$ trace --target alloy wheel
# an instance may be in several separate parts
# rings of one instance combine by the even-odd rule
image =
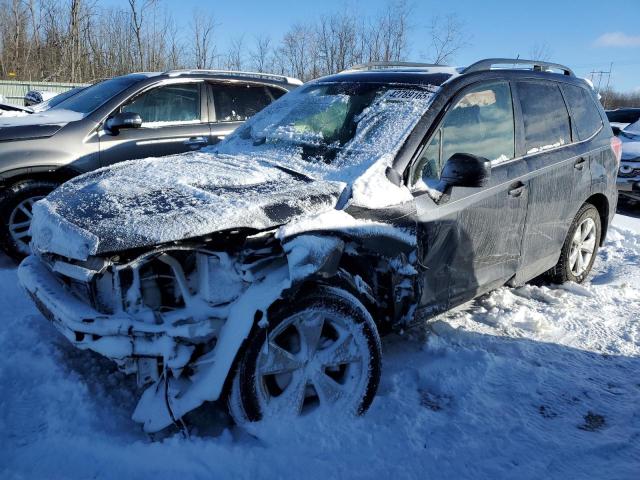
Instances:
[[[17,250],[24,255],[29,255],[29,244],[31,239],[30,228],[32,217],[33,204],[45,196],[34,196],[26,199],[19,203],[13,210],[10,216],[8,226],[11,237],[16,246]]]
[[[596,248],[596,226],[594,220],[589,217],[583,220],[576,230],[572,239],[569,256],[569,265],[571,272],[574,276],[578,277],[585,273],[589,267]]]
[[[367,382],[368,352],[365,338],[358,330],[362,326],[355,325],[349,318],[334,311],[310,309],[291,316],[279,324],[268,336],[258,356],[256,367],[255,389],[260,407],[265,417],[304,414],[319,407],[342,407],[337,410],[355,410],[353,402],[360,399]]]

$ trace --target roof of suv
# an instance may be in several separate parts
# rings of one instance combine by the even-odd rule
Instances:
[[[426,85],[439,86],[451,79],[474,73],[498,72],[528,74],[545,77],[549,75],[567,78],[576,79],[572,69],[563,65],[547,62],[519,59],[491,58],[478,61],[467,67],[454,67],[443,65],[403,62],[376,62],[354,66],[340,73],[322,78],[323,82],[355,82],[398,83],[413,85]]]
[[[271,83],[275,83],[286,84],[294,86],[301,86],[303,82],[295,78],[275,74],[259,72],[234,71],[222,70],[189,69],[184,69],[180,70],[172,70],[157,74],[164,77],[173,78],[183,76],[188,76],[207,77],[217,79],[225,79],[263,81],[267,81]]]

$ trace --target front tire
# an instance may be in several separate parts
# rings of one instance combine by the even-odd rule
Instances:
[[[30,253],[29,244],[31,238],[29,230],[31,222],[33,204],[46,196],[57,187],[58,183],[50,181],[25,180],[9,187],[4,191],[0,200],[0,247],[12,258],[19,261]]]
[[[570,281],[582,283],[590,273],[600,244],[602,228],[599,212],[593,205],[587,203],[582,206],[571,225],[564,243],[558,263],[550,272],[551,281],[558,284]]]
[[[240,357],[232,382],[228,402],[231,415],[238,424],[269,418],[291,417],[316,411],[329,415],[342,414],[361,415],[369,408],[377,390],[381,368],[381,343],[374,321],[362,303],[346,291],[331,287],[317,286],[313,292],[300,296],[270,315],[268,327],[255,329]]]

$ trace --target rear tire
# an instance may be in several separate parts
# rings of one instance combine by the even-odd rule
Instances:
[[[31,238],[29,232],[31,220],[31,210],[34,203],[45,197],[60,184],[51,181],[25,180],[8,187],[2,194],[0,198],[0,247],[14,260],[19,261],[30,253],[29,244]]]
[[[268,329],[256,328],[239,358],[228,398],[229,411],[236,423],[241,424],[268,418],[283,418],[314,412],[319,407],[324,407],[323,415],[360,415],[366,412],[373,400],[380,380],[381,364],[381,343],[374,321],[364,306],[354,296],[337,288],[318,286],[312,292],[298,297],[270,315]]]
[[[560,258],[557,264],[549,273],[550,281],[560,284],[570,281],[582,283],[590,273],[596,257],[601,238],[602,226],[600,215],[598,211],[593,205],[586,203],[579,210],[570,227],[562,249]]]

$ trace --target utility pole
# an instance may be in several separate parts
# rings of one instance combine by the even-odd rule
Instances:
[[[599,94],[602,90],[602,85],[604,77],[606,76],[605,96],[603,98],[603,105],[606,109],[608,90],[609,88],[611,75],[613,66],[613,62],[611,62],[610,67],[608,71],[601,70],[597,71],[595,70],[590,72],[590,79],[594,85],[594,87]],[[597,86],[595,79],[597,75]]]

